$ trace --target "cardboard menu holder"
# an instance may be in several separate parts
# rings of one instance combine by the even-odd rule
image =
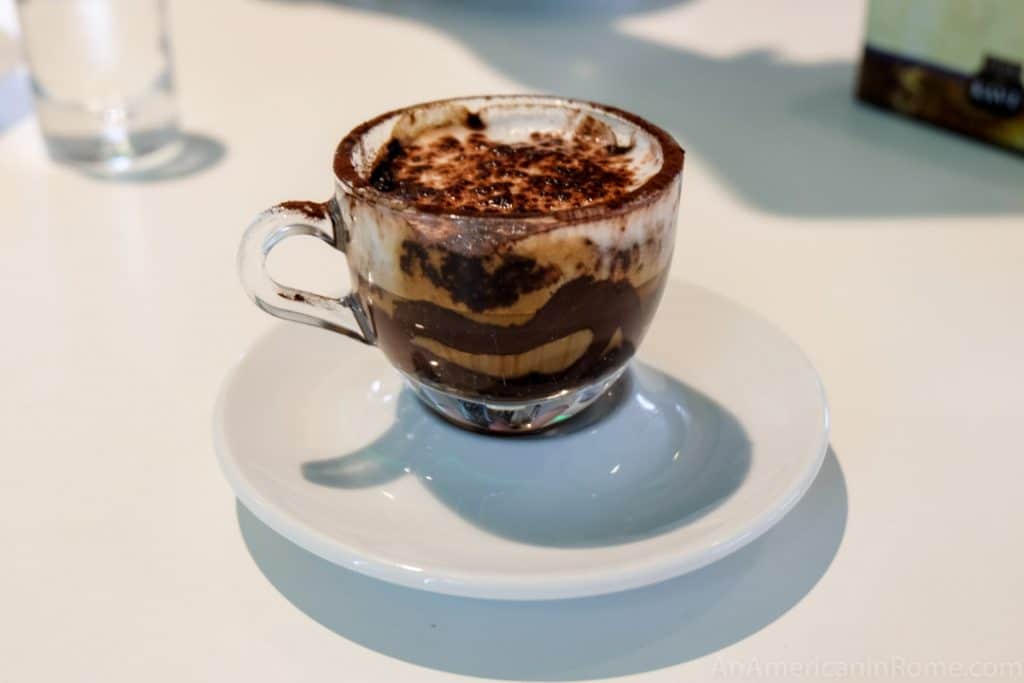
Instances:
[[[864,102],[1024,154],[1024,83],[1021,76],[1024,59],[1024,0],[870,0],[867,35],[856,94]]]

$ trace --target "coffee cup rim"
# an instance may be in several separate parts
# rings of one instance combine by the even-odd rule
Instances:
[[[637,115],[617,107],[587,100],[550,95],[518,94],[453,97],[417,103],[382,113],[358,125],[342,138],[336,148],[333,167],[336,181],[346,192],[401,214],[449,218],[454,220],[493,223],[515,222],[575,223],[628,213],[656,201],[681,176],[685,153],[677,141],[664,129]],[[662,160],[660,168],[641,185],[613,200],[552,211],[525,211],[499,215],[452,211],[434,207],[417,206],[375,189],[355,166],[352,159],[354,150],[366,133],[384,121],[417,109],[462,102],[499,102],[504,100],[522,100],[535,101],[546,105],[595,110],[620,119],[644,131],[656,140],[661,150]]]

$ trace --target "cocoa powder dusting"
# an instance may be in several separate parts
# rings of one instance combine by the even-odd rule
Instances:
[[[484,124],[477,118],[466,122],[472,131],[462,140],[453,135],[443,135],[430,140],[403,144],[392,138],[371,170],[369,182],[377,190],[407,201],[418,208],[467,215],[509,215],[556,211],[618,200],[629,192],[635,179],[626,148],[605,142],[597,137],[534,132],[527,142],[508,144],[494,141],[479,130]]]

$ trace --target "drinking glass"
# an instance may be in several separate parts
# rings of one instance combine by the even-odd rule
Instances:
[[[57,160],[81,164],[112,172],[135,169],[172,148],[180,138],[178,125],[164,0],[18,0],[17,5],[29,67],[37,118],[50,155]]]

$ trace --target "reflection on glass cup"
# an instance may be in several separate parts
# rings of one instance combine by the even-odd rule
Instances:
[[[339,144],[335,158],[335,195],[326,203],[286,202],[261,214],[248,229],[238,254],[243,284],[260,308],[281,318],[316,325],[379,347],[426,403],[455,423],[487,431],[528,432],[560,422],[590,405],[620,377],[644,336],[665,285],[672,253],[684,152],[665,131],[627,112],[605,106],[553,97],[504,96],[464,98],[418,105],[379,116],[355,128]],[[293,235],[314,236],[347,254],[353,292],[339,300],[279,284],[266,273],[266,257],[276,244]],[[346,325],[344,312],[352,313],[357,327]]]
[[[57,160],[87,165],[99,171],[117,172],[134,169],[179,139],[164,0],[18,0],[17,4],[24,43],[29,63],[36,114],[50,155]]]

